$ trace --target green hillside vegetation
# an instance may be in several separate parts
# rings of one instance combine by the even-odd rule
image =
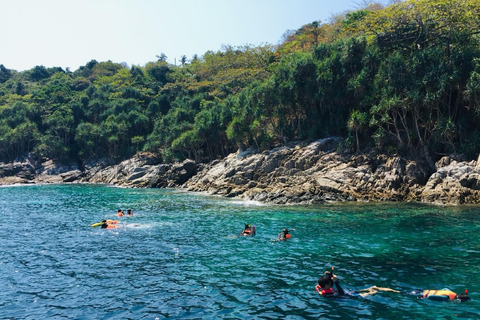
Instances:
[[[165,162],[189,158],[204,162],[220,158],[234,151],[251,147],[262,151],[295,140],[311,141],[330,136],[341,136],[347,139],[344,148],[353,152],[373,148],[383,152],[425,157],[434,160],[445,154],[462,153],[468,158],[476,158],[480,151],[480,4],[479,0],[412,0],[383,8],[375,5],[338,16],[329,23],[313,22],[287,35],[281,45],[227,47],[188,59],[184,55],[177,66],[167,64],[165,54],[143,66],[127,67],[119,63],[91,61],[74,72],[40,66],[19,73],[0,64],[0,161],[10,161],[29,152],[45,157],[62,161],[72,159],[80,161],[105,157],[125,160],[139,151],[158,153]]]

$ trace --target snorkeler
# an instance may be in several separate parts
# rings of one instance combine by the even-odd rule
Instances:
[[[318,283],[315,288],[317,292],[323,296],[328,296],[326,297],[335,296],[341,296],[345,295],[345,292],[340,285],[339,282],[337,275],[333,274],[333,272],[327,271],[326,270],[325,274],[318,279]],[[333,285],[335,285],[336,289],[336,290],[333,289]]]
[[[243,236],[250,236],[255,234],[255,226],[252,227],[250,224],[243,224],[245,225],[244,229],[241,234]]]
[[[105,219],[102,220],[101,228],[107,228],[108,226],[107,220]]]
[[[450,290],[445,288],[440,290],[424,290],[418,289],[408,292],[408,294],[417,296],[417,298],[422,299],[426,299],[440,301],[456,301],[465,302],[471,299],[468,295],[468,290],[465,290],[464,294],[457,295],[456,293]]]
[[[386,291],[400,293],[400,291],[395,290],[388,288],[374,286],[356,291],[349,292],[345,292],[340,285],[337,275],[333,274],[333,267],[332,272],[326,271],[324,275],[318,279],[318,283],[315,288],[317,292],[323,296],[329,297],[340,296],[355,296],[357,295],[363,297],[374,294],[380,291]],[[336,290],[332,289],[335,284]]]
[[[344,296],[359,296],[363,297],[374,294],[380,291],[383,291],[400,293],[400,291],[395,290],[388,288],[374,286],[356,291],[349,292],[345,292],[339,283],[338,277],[332,272],[326,271],[324,276],[323,276],[318,279],[318,283],[315,288],[317,292],[323,296],[327,297]],[[336,290],[332,289],[335,284]]]
[[[278,235],[278,239],[279,241],[284,240],[290,239],[291,237],[290,231],[295,231],[295,229],[287,230],[289,229],[282,229],[282,233],[281,231]]]
[[[329,297],[340,296],[357,296],[364,297],[375,294],[381,291],[388,292],[401,293],[401,291],[393,290],[395,289],[374,286],[356,291],[346,293],[342,288],[339,283],[338,277],[332,272],[326,271],[324,276],[323,276],[318,279],[318,283],[315,288],[317,292],[323,296]],[[407,292],[407,294],[416,296],[420,299],[428,299],[440,301],[451,301],[455,300],[463,302],[471,300],[466,289],[464,294],[458,295],[454,292],[448,289],[436,290],[421,290],[419,289]],[[336,290],[332,289],[335,284]]]

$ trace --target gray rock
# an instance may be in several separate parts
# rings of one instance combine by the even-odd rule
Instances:
[[[432,168],[430,160],[412,160],[399,157],[391,157],[373,152],[356,155],[336,151],[343,142],[338,138],[327,138],[308,144],[302,142],[290,144],[260,153],[252,149],[232,154],[221,160],[216,160],[206,164],[197,164],[190,159],[180,163],[162,164],[161,159],[149,154],[142,154],[116,164],[110,159],[103,159],[86,163],[82,168],[75,164],[61,164],[50,161],[37,161],[30,155],[10,163],[0,163],[0,184],[39,182],[46,183],[78,182],[107,183],[130,187],[172,187],[195,191],[203,191],[219,195],[282,204],[290,203],[309,204],[333,201],[416,201],[445,204],[480,203],[480,168],[475,161],[466,162],[458,155],[441,158]]]

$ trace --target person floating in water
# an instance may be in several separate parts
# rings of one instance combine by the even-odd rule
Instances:
[[[471,299],[468,295],[468,290],[465,290],[464,294],[457,295],[456,293],[450,290],[445,288],[440,290],[430,290],[432,289],[426,290],[418,289],[410,291],[409,294],[417,296],[417,298],[422,299],[426,299],[440,301],[456,301],[465,302]]]
[[[127,212],[127,216],[133,216],[134,215],[132,209],[128,209]]]
[[[244,229],[241,234],[243,236],[251,236],[255,234],[255,226],[251,227],[253,226],[250,224],[243,224],[245,225]]]
[[[290,239],[291,237],[290,231],[295,231],[295,229],[287,230],[289,229],[282,229],[282,233],[281,231],[278,235],[278,239],[279,241],[284,240]]]
[[[119,216],[124,216],[124,214],[123,210],[119,209],[118,208],[117,215],[117,216],[121,217]]]
[[[388,292],[401,293],[401,291],[393,290],[395,289],[374,286],[356,291],[346,293],[340,285],[337,275],[333,274],[333,272],[326,271],[324,275],[318,279],[318,283],[315,288],[318,293],[325,297],[346,296],[357,296],[364,297],[375,294],[381,291]],[[463,302],[471,300],[466,289],[464,294],[458,295],[449,289],[437,290],[421,290],[420,289],[407,292],[407,294],[414,295],[421,299],[428,299],[440,301],[451,301],[455,300]],[[336,290],[332,289],[335,285]]]
[[[107,220],[105,219],[103,219],[102,222],[101,228],[107,228],[108,226]]]
[[[333,270],[332,272],[326,270],[325,274],[318,279],[318,283],[315,288],[317,292],[323,296],[331,297],[332,296],[343,296],[346,294],[342,287],[340,286],[339,281],[337,275],[333,274]],[[332,289],[335,284],[336,290]]]
[[[368,288],[350,292],[345,292],[340,285],[337,275],[332,273],[334,272],[326,271],[324,275],[318,279],[318,283],[315,288],[317,292],[323,296],[327,297],[344,296],[355,296],[357,295],[363,297],[374,294],[380,291],[394,292],[399,293],[400,291],[395,290],[388,288],[373,286]],[[336,290],[332,288],[335,286]]]
[[[120,221],[114,220],[109,220],[103,219],[102,221],[101,228],[104,229],[116,229],[121,227],[121,225],[117,223]]]

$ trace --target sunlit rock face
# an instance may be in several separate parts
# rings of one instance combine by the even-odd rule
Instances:
[[[212,194],[280,204],[297,203],[302,204],[335,201],[409,201],[446,204],[480,203],[480,168],[476,161],[466,162],[457,156],[444,157],[437,162],[434,167],[425,160],[412,160],[397,156],[389,156],[373,152],[357,154],[342,151],[343,140],[339,138],[327,138],[310,143],[298,142],[262,152],[250,150],[233,153],[223,159],[213,161],[207,164],[198,164],[191,160],[186,160],[180,163],[162,163],[161,159],[151,154],[139,154],[130,159],[117,163],[110,159],[103,159],[85,163],[81,166],[75,163],[67,164],[54,163],[50,160],[39,160],[30,155],[9,163],[0,163],[0,184],[35,183],[105,183],[128,187],[173,188],[184,188],[191,191],[200,191]]]

